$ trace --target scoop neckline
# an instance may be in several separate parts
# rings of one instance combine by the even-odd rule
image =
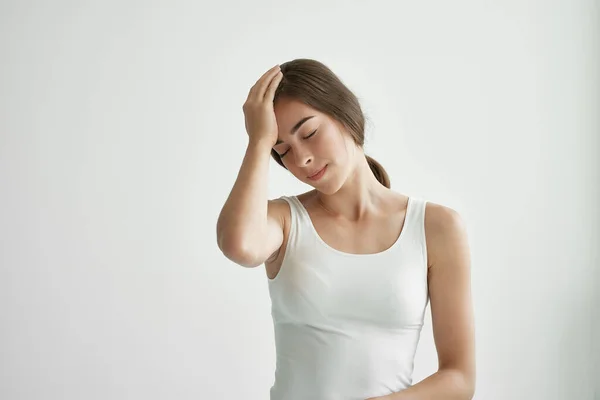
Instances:
[[[351,253],[342,251],[334,248],[324,241],[316,229],[308,211],[295,194],[292,198],[294,198],[301,211],[307,219],[312,232],[318,241],[326,248],[333,252],[346,257],[351,257],[360,258],[381,256],[390,252],[399,245],[407,229],[408,219],[411,214],[413,198],[412,196],[408,196],[407,206],[402,229],[399,235],[393,243],[388,248],[376,253]]]

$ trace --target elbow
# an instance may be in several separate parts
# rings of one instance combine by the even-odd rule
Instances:
[[[465,391],[465,399],[471,400],[475,396],[476,386],[476,372],[475,367],[463,371],[462,377],[463,383],[463,387]]]
[[[454,398],[464,400],[472,400],[475,394],[475,372],[468,373],[459,369],[447,368],[442,368],[439,372],[447,376],[449,386],[456,395]]]
[[[253,247],[243,244],[246,242],[232,238],[225,239],[220,237],[218,241],[218,246],[225,257],[239,265],[248,268],[258,267],[260,264],[255,255],[250,249]]]
[[[472,400],[475,394],[475,379],[474,374],[462,373],[458,373],[457,379],[457,383],[461,390],[463,394],[462,398],[466,400]]]
[[[467,400],[472,400],[475,394],[475,383],[473,382],[465,381],[463,388],[464,392],[464,399]]]

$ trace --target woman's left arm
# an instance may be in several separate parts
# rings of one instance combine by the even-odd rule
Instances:
[[[438,371],[432,375],[412,386],[399,392],[367,400],[470,400],[474,396],[476,375],[475,360],[475,334],[473,310],[471,297],[470,252],[465,224],[459,214],[451,208],[428,202],[426,210],[425,223],[428,259],[428,281],[434,340],[438,356]]]

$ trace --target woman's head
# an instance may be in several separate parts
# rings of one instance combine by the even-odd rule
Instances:
[[[281,165],[302,181],[317,188],[326,184],[331,191],[336,191],[353,171],[358,161],[364,161],[363,145],[364,147],[365,118],[357,98],[328,67],[317,61],[309,59],[296,59],[280,65],[283,77],[276,90],[274,97],[274,106],[278,127],[278,142],[271,151],[272,157]],[[370,169],[381,184],[390,188],[389,177],[381,165],[370,157],[366,156]],[[315,181],[307,176],[327,166],[322,178]]]

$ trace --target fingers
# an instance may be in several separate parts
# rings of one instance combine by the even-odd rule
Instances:
[[[264,101],[268,102],[272,102],[274,98],[274,94],[283,76],[283,74],[280,70],[271,81],[266,93],[265,94]]]
[[[262,101],[264,98],[265,92],[273,77],[277,75],[280,70],[280,66],[276,65],[264,73],[250,90],[248,97],[248,100]]]

